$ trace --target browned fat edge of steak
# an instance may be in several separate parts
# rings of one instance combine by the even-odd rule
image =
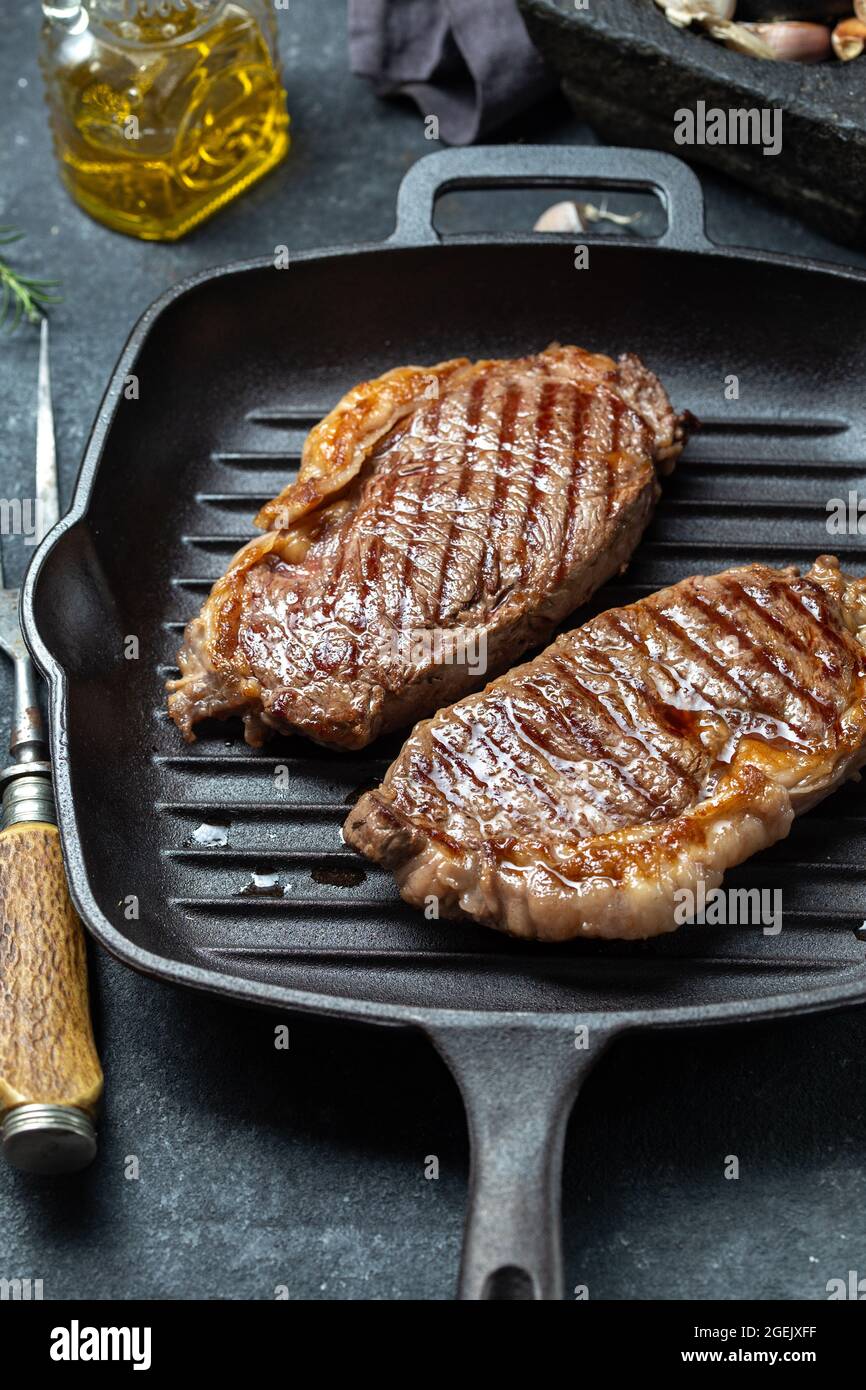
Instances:
[[[298,480],[263,508],[256,522],[269,530],[241,550],[188,629],[179,657],[181,679],[168,683],[170,714],[188,740],[200,719],[241,714],[248,742],[258,744],[272,732],[300,732],[329,747],[357,748],[452,701],[508,667],[528,647],[544,642],[558,622],[625,566],[651,515],[659,490],[656,473],[668,471],[685,441],[692,418],[675,414],[657,378],[632,355],[613,360],[557,344],[532,358],[471,364],[463,359],[429,368],[403,368],[354,389],[309,436]],[[395,651],[404,633],[465,633],[486,644],[486,669],[473,670],[471,661]]]
[[[621,354],[617,361],[616,383],[621,396],[630,407],[650,425],[654,433],[654,459],[658,472],[663,476],[669,474],[689,437],[700,429],[700,421],[689,411],[675,412],[666,391],[657,377],[645,367],[640,358],[633,354]]]
[[[844,576],[834,556],[820,556],[808,574],[757,565],[684,581],[628,607],[602,614],[558,640],[537,658],[415,728],[380,788],[365,795],[347,817],[344,840],[393,872],[405,900],[419,906],[436,897],[441,916],[467,917],[518,936],[555,941],[588,936],[640,938],[675,929],[675,893],[719,886],[726,870],[788,834],[793,817],[814,805],[866,763],[866,581]]]

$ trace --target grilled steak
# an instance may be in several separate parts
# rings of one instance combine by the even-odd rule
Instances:
[[[557,942],[574,937],[647,937],[674,929],[674,891],[717,888],[725,870],[787,835],[794,814],[809,808],[866,763],[866,581],[846,578],[833,557],[823,556],[807,575],[754,565],[705,578],[690,578],[626,608],[606,612],[554,642],[543,654],[416,728],[379,788],[361,798],[346,822],[345,841],[393,871],[405,900],[419,906],[434,894],[443,916],[466,916],[519,936]]]
[[[513,361],[451,361],[429,368],[403,367],[353,389],[308,437],[298,477],[255,518],[266,534],[243,547],[212,591],[200,616],[189,624],[179,658],[181,678],[168,684],[170,713],[187,739],[200,719],[242,714],[248,743],[259,744],[270,731],[299,731],[326,745],[358,749],[386,730],[411,722],[483,683],[536,643],[612,574],[624,567],[650,517],[659,490],[656,471],[666,472],[683,446],[684,428],[657,379],[633,356],[614,361],[573,347],[553,346],[541,354]]]

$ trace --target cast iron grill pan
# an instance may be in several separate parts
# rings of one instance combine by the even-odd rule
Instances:
[[[627,602],[682,577],[754,560],[807,566],[821,551],[836,550],[854,574],[866,572],[866,538],[826,533],[826,502],[866,487],[862,383],[866,376],[866,275],[765,255],[721,250],[705,240],[699,184],[676,159],[633,150],[499,148],[434,154],[414,167],[400,190],[397,231],[388,245],[299,255],[285,271],[258,261],[202,275],[158,300],[136,327],[111,382],[88,447],[71,512],[38,553],[24,589],[24,622],[35,655],[50,681],[57,796],[74,900],[94,935],[125,962],[155,975],[263,1003],[425,1028],[455,1071],[468,1106],[474,1158],[461,1294],[475,1298],[559,1297],[559,1172],[565,1119],[582,1077],[612,1036],[626,1028],[767,1017],[866,997],[864,946],[855,934],[866,906],[866,818],[853,783],[797,823],[788,840],[729,875],[728,884],[783,891],[783,928],[693,926],[649,943],[577,943],[561,948],[526,946],[469,924],[431,923],[401,902],[390,876],[348,851],[339,832],[352,800],[381,777],[401,743],[399,736],[355,754],[326,752],[301,739],[278,739],[259,751],[245,747],[238,724],[209,725],[189,748],[166,716],[163,691],[185,626],[234,551],[251,535],[250,518],[296,468],[305,434],[348,387],[395,364],[527,353],[556,338],[605,351],[634,350],[660,375],[677,407],[690,407],[705,423],[678,466],[629,571],[598,594],[591,611]],[[590,268],[575,270],[572,237],[463,237],[441,244],[431,222],[435,195],[448,187],[574,182],[589,187],[655,189],[667,207],[668,231],[656,242],[590,237]],[[196,842],[200,825],[222,827],[225,845]],[[737,376],[740,399],[725,400],[725,379]],[[130,373],[140,382],[137,401],[123,394]],[[139,659],[125,658],[129,636],[138,638]]]

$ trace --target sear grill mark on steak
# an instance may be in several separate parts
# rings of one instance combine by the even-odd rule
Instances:
[[[606,612],[561,637],[541,655],[416,727],[379,788],[365,793],[350,813],[343,832],[347,843],[394,872],[404,899],[419,907],[435,896],[442,916],[466,917],[520,937],[557,942],[579,937],[644,938],[675,929],[675,892],[718,887],[726,870],[787,835],[794,815],[810,808],[866,763],[866,582],[843,575],[836,558],[821,555],[807,575],[757,564],[707,577],[692,577],[623,609]]]
[[[689,420],[675,415],[658,380],[633,355],[613,360],[575,348],[555,346],[523,359],[400,368],[353,389],[309,435],[298,477],[255,518],[264,533],[241,549],[185,633],[178,680],[168,682],[170,714],[186,738],[203,718],[242,716],[248,743],[259,744],[272,732],[300,732],[329,747],[357,748],[471,691],[548,637],[556,624],[627,563],[650,517],[659,493],[658,474],[668,471],[683,445]],[[422,638],[443,633],[462,636],[463,653],[429,642]],[[486,669],[465,653],[480,652],[486,643]]]

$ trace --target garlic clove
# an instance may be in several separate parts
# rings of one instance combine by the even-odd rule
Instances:
[[[779,21],[741,25],[761,39],[772,51],[773,58],[778,61],[819,62],[830,57],[832,51],[830,30],[826,25],[800,21]]]
[[[856,17],[860,20],[866,22],[866,0],[853,0],[853,6]]]
[[[832,33],[832,48],[837,57],[843,61],[850,61],[860,56],[863,52],[866,45],[866,20],[856,17],[852,17],[837,24]]]
[[[736,8],[736,0],[656,0],[656,4],[662,9],[670,22],[678,27],[686,27],[695,20],[713,19],[726,21],[732,19]]]
[[[547,208],[540,216],[534,225],[534,230],[538,232],[583,232],[585,228],[576,204],[572,201],[563,201]]]
[[[704,26],[712,37],[721,41],[726,47],[743,54],[765,60],[774,60],[777,55],[767,42],[760,36],[750,31],[754,26],[726,21],[706,20]]]
[[[534,230],[540,232],[585,232],[589,223],[605,221],[618,226],[628,226],[640,219],[642,213],[620,214],[609,211],[606,206],[599,208],[593,204],[567,200],[548,207],[540,216],[534,225]]]

